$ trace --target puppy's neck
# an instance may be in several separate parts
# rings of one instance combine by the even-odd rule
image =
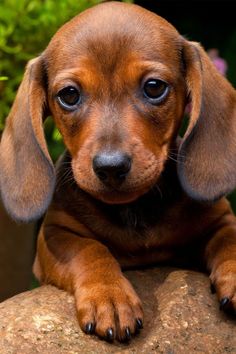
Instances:
[[[127,227],[133,229],[145,229],[156,224],[157,220],[161,217],[167,207],[175,201],[181,196],[182,191],[178,182],[176,168],[176,158],[166,160],[165,168],[160,177],[149,191],[131,203],[113,205],[102,202],[81,189],[74,180],[71,165],[71,157],[67,150],[57,163],[57,185],[54,197],[54,201],[69,213],[75,216],[78,214],[91,214],[98,210],[109,219],[112,224],[121,227]]]

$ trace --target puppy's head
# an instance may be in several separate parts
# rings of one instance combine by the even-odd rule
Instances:
[[[149,189],[157,180],[162,170],[167,157],[169,145],[179,125],[185,102],[186,89],[181,68],[180,52],[181,40],[175,29],[165,21],[146,11],[134,6],[125,6],[119,3],[111,3],[94,8],[63,27],[53,39],[43,55],[48,74],[49,108],[63,136],[67,147],[72,157],[72,167],[75,180],[81,188],[107,203],[126,203],[135,199]]]
[[[52,163],[47,151],[42,128],[42,121],[46,111],[51,113],[72,157],[72,170],[77,184],[85,191],[107,203],[126,203],[134,200],[146,192],[158,181],[178,132],[187,99],[191,97],[192,110],[190,123],[179,152],[178,170],[183,187],[189,195],[199,200],[212,200],[231,190],[236,183],[233,171],[236,151],[235,127],[235,92],[228,82],[218,74],[201,47],[182,38],[170,24],[156,15],[137,6],[111,2],[94,7],[71,20],[57,32],[42,55],[29,64],[7,123],[1,144],[0,169],[2,195],[8,209],[15,218],[27,220],[38,216],[48,207],[54,187],[54,176]]]

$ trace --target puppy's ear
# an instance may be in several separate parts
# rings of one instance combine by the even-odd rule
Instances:
[[[178,174],[183,188],[189,196],[198,201],[212,201],[217,199],[233,190],[236,185],[236,92],[230,84],[217,70],[206,53],[199,44],[185,41],[183,51],[186,75],[186,83],[191,99],[191,111],[189,125],[180,147],[178,161]]]
[[[43,118],[46,105],[45,78],[43,64],[41,57],[39,57],[30,61],[27,67],[12,108],[6,121],[6,125],[2,137],[0,147],[0,179],[1,195],[4,203],[7,209],[14,219],[22,221],[29,221],[40,217],[45,211],[51,199],[54,187],[55,179],[54,167],[48,152],[43,130]]]

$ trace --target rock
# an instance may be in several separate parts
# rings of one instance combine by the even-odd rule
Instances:
[[[44,286],[31,291],[20,294],[0,304],[0,354],[29,354],[33,353],[48,354],[66,354],[121,353],[125,354],[134,353],[152,353],[175,354],[212,353],[210,354],[236,353],[235,319],[228,317],[220,311],[216,297],[209,292],[209,281],[206,275],[196,272],[168,268],[152,269],[126,272],[127,276],[135,287],[143,302],[145,317],[144,330],[128,344],[115,343],[111,344],[102,341],[94,336],[85,335],[79,328],[76,318],[73,297],[66,293],[52,286]]]

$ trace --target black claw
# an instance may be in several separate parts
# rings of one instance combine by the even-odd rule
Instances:
[[[107,329],[106,334],[106,338],[105,338],[108,342],[112,342],[114,339],[114,333],[112,328],[108,328],[110,329]]]
[[[95,327],[94,323],[87,323],[85,329],[85,333],[88,334],[92,334],[94,331]]]
[[[227,297],[225,297],[221,299],[220,302],[220,310],[223,310],[225,306],[229,303],[230,299]]]
[[[131,328],[127,327],[125,329],[125,340],[129,341],[131,338],[131,334],[130,329]]]
[[[139,318],[137,319],[136,320],[136,327],[138,330],[143,328],[143,323],[141,319]]]
[[[215,294],[216,292],[215,286],[211,283],[210,288],[212,294]]]

